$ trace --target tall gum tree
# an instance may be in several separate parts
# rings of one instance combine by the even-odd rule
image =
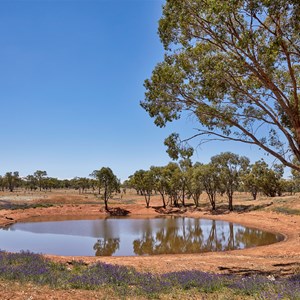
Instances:
[[[94,170],[90,175],[96,179],[98,184],[99,190],[103,189],[103,195],[105,206],[105,210],[107,211],[109,210],[108,205],[108,201],[114,192],[120,192],[120,181],[117,177],[109,167],[102,167],[102,168],[98,170]]]
[[[229,152],[224,152],[211,158],[211,162],[216,168],[220,182],[228,198],[228,208],[231,212],[233,209],[233,196],[234,192],[238,190],[240,183],[242,175],[246,173],[249,165],[249,158],[242,156]]]
[[[162,127],[167,123],[180,118],[184,111],[191,112],[196,118],[200,125],[193,137],[199,137],[200,143],[211,139],[231,140],[257,146],[278,159],[281,163],[294,169],[300,171],[299,163],[293,163],[293,156],[300,162],[300,110],[299,106],[300,76],[300,0],[229,0],[225,1],[207,0],[167,0],[163,8],[163,15],[159,22],[159,34],[166,51],[164,61],[158,64],[153,71],[151,78],[145,81],[146,93],[141,105],[155,120],[155,124]]]

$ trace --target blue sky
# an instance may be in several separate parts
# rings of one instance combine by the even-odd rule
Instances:
[[[161,129],[155,126],[153,121],[139,105],[144,96],[143,80],[150,77],[154,66],[163,59],[163,49],[157,33],[158,21],[161,15],[161,8],[164,1],[158,0],[46,0],[0,0],[0,102],[1,106],[0,129],[1,144],[0,157],[0,174],[10,171],[19,171],[21,176],[25,176],[37,170],[47,170],[48,176],[62,178],[72,178],[76,176],[87,176],[94,170],[106,166],[111,167],[115,174],[123,180],[139,169],[146,169],[153,165],[165,165],[170,161],[162,141],[171,133],[178,130],[184,138],[190,136],[197,125],[187,118]],[[214,143],[206,144],[197,150],[193,160],[208,162],[211,156],[224,151],[230,151],[250,157],[254,161],[265,156],[256,148],[234,143]]]

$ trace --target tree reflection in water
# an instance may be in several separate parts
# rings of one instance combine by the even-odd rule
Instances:
[[[114,254],[119,248],[120,243],[120,239],[118,238],[112,238],[104,239],[106,238],[101,238],[100,240],[99,238],[93,247],[93,248],[96,252],[95,251],[95,256],[110,256]]]
[[[271,233],[269,232],[265,232],[258,229],[248,228],[242,228],[237,231],[236,236],[236,240],[238,243],[243,245],[243,248],[247,248],[251,247],[260,246],[263,241],[264,246],[266,244],[271,244],[279,241],[282,240],[282,237]]]
[[[103,234],[104,236],[98,239],[96,243],[94,244],[93,248],[95,251],[95,256],[111,256],[119,249],[120,243],[120,238],[118,237],[113,237],[113,229],[110,225],[108,221],[109,219],[107,218],[103,220],[102,226],[103,230]]]
[[[201,247],[203,239],[203,233],[201,228],[201,224],[199,219],[182,218],[175,218],[166,222],[166,226],[157,231],[154,235],[151,228],[147,228],[144,232],[142,239],[136,239],[133,243],[134,253],[138,255],[147,255],[166,254],[195,253],[200,252]]]
[[[137,255],[177,254],[206,252],[215,251],[222,251],[238,249],[254,246],[258,246],[263,244],[276,242],[279,239],[273,234],[254,229],[241,227],[232,223],[229,223],[225,226],[218,226],[217,221],[213,220],[212,219],[210,228],[206,226],[206,232],[201,226],[201,220],[199,219],[182,218],[166,223],[165,227],[154,233],[150,227],[145,230],[142,238],[134,240],[133,244],[134,252]]]

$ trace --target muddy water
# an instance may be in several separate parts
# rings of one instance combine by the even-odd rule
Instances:
[[[181,217],[143,218],[116,218],[96,219],[85,216],[81,219],[69,217],[65,218],[47,218],[40,219],[36,218],[0,229],[0,249],[15,252],[27,250],[37,253],[71,256],[136,256],[147,255],[170,254],[199,253],[213,251],[222,251],[247,248],[275,243],[283,239],[282,236],[252,228],[248,228],[237,224],[221,221]]]

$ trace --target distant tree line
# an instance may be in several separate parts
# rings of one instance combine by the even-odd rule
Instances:
[[[35,190],[44,191],[50,191],[53,189],[73,189],[78,190],[79,194],[85,193],[89,190],[96,192],[99,187],[99,185],[96,179],[94,179],[83,177],[75,177],[72,179],[60,179],[47,176],[47,172],[45,171],[37,170],[34,174],[23,177],[20,177],[18,171],[4,173],[6,174],[0,177],[0,191],[9,191],[13,192],[17,189],[24,189],[30,191],[37,191]]]
[[[233,210],[233,196],[235,192],[250,192],[255,201],[259,193],[271,197],[279,196],[287,192],[292,194],[300,191],[300,173],[292,170],[292,179],[283,179],[284,166],[275,164],[271,167],[262,159],[251,164],[247,157],[238,155],[231,152],[225,152],[212,157],[209,163],[205,164],[198,162],[193,164],[190,159],[191,153],[186,148],[186,152],[181,152],[181,159],[177,162],[171,162],[164,166],[151,166],[149,170],[138,170],[122,183],[109,167],[105,167],[94,171],[87,177],[75,177],[71,179],[60,179],[47,176],[47,172],[43,170],[38,170],[31,175],[20,177],[18,171],[8,172],[0,177],[0,190],[13,192],[17,189],[24,189],[30,191],[50,191],[54,189],[75,189],[81,194],[89,192],[101,194],[104,200],[106,209],[108,209],[108,199],[115,193],[126,192],[127,188],[135,189],[137,193],[143,196],[147,207],[150,207],[150,200],[153,195],[160,195],[163,208],[169,205],[177,207],[186,205],[186,201],[192,199],[196,207],[199,207],[201,194],[206,193],[209,202],[212,210],[216,210],[216,198],[218,194],[228,198],[228,210]]]

